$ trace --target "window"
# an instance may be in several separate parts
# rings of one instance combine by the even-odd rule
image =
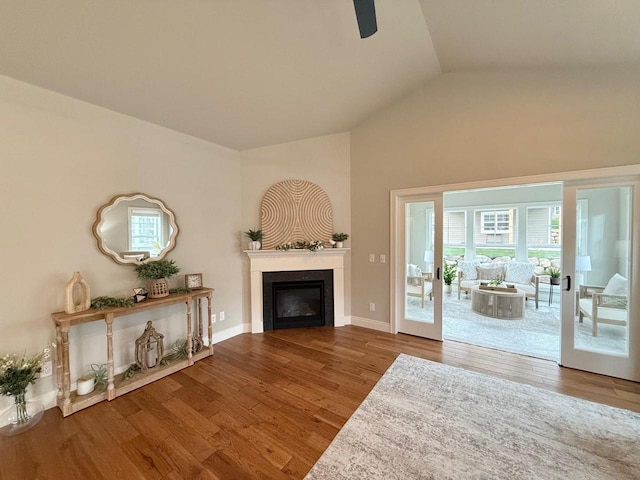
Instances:
[[[510,220],[511,216],[510,211],[496,211],[486,212],[481,212],[481,223],[482,233],[497,234],[508,234],[511,230],[511,222]]]
[[[527,254],[529,258],[541,258],[554,259],[560,257],[561,249],[561,231],[560,227],[561,211],[561,206],[557,205],[550,206],[539,206],[527,208]]]
[[[162,211],[159,209],[136,207],[129,207],[129,249],[132,251],[149,251],[151,256],[157,256],[159,252],[164,244],[163,237],[163,220]]]
[[[503,208],[499,210],[476,210],[474,214],[474,245],[476,256],[481,255],[487,256],[493,258],[504,256],[514,258],[517,244],[516,215],[517,208]]]
[[[447,256],[465,255],[466,236],[466,211],[445,211],[443,219],[443,233],[444,255]]]

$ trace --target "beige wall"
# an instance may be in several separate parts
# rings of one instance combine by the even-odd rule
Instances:
[[[242,320],[241,259],[236,233],[241,229],[241,170],[238,152],[228,149],[4,77],[0,78],[0,214],[3,273],[0,277],[0,354],[26,351],[33,353],[52,341],[55,335],[49,313],[63,309],[63,291],[74,271],[80,271],[90,285],[92,297],[101,295],[124,296],[141,283],[130,266],[118,265],[98,251],[91,229],[98,207],[119,193],[142,192],[161,199],[175,212],[180,231],[176,249],[169,254],[185,273],[202,272],[207,286],[215,288],[215,312],[226,311],[226,321],[217,323],[217,331],[240,325]],[[133,360],[133,340],[143,332],[145,320],[152,319],[169,343],[184,333],[184,307],[176,307],[117,320],[115,327],[116,367],[121,369]],[[72,329],[72,359],[74,378],[91,363],[106,362],[105,325],[96,323]],[[44,379],[35,387],[38,393],[53,393],[53,379]]]
[[[351,175],[353,247],[352,256],[352,315],[389,322],[389,264],[368,263],[368,253],[389,253],[389,190],[396,189],[585,169],[638,163],[640,147],[638,128],[640,124],[640,71],[614,71],[597,73],[592,71],[529,71],[518,73],[491,73],[487,72],[444,74],[400,102],[377,114],[351,132]],[[369,301],[377,304],[376,312],[368,312]]]
[[[246,249],[248,240],[241,232],[250,229],[260,228],[260,207],[263,196],[272,185],[280,181],[290,179],[300,179],[312,182],[320,186],[327,194],[332,204],[334,225],[334,232],[351,233],[350,160],[350,134],[343,133],[249,150],[241,152],[242,162],[242,231],[237,232],[237,237],[242,249]],[[245,320],[249,322],[250,304],[249,279],[249,260],[245,257],[243,273]],[[350,315],[350,254],[345,257],[345,314]],[[345,247],[351,247],[351,238],[345,243]]]

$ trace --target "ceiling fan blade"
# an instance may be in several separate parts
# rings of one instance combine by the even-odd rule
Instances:
[[[377,25],[374,0],[354,0],[354,4],[356,16],[361,38],[366,38],[377,32]]]

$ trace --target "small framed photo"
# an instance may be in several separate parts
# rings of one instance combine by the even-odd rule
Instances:
[[[196,273],[192,274],[185,274],[185,287],[189,289],[195,290],[203,288],[203,277],[202,273]]]

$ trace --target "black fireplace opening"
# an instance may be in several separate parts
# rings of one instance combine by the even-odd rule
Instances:
[[[333,270],[306,271],[263,272],[263,308],[264,330],[319,326],[334,326],[333,297]]]

